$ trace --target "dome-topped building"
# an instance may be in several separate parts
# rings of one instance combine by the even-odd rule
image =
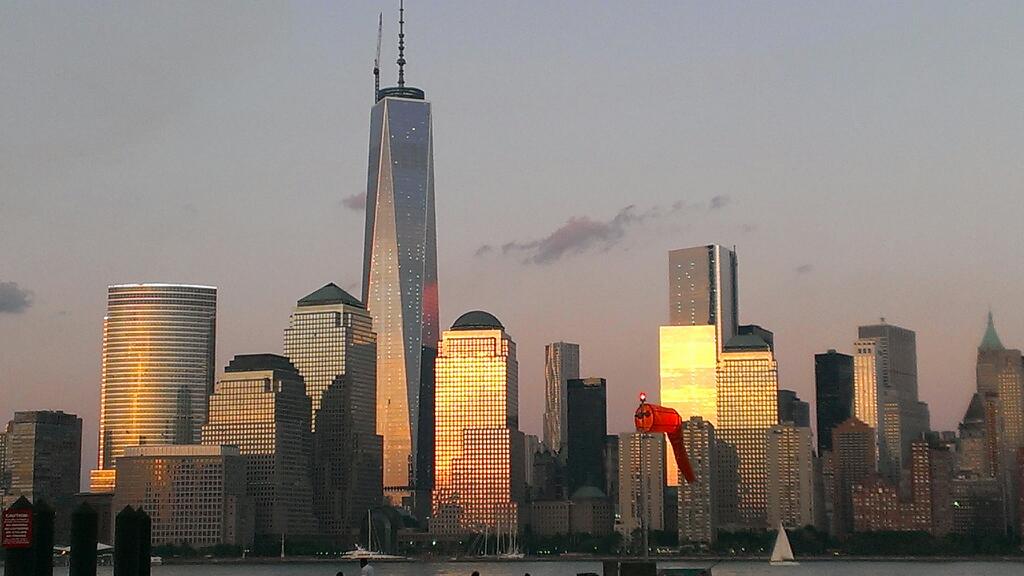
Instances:
[[[493,315],[487,312],[478,310],[463,313],[452,325],[451,330],[484,330],[495,329],[504,330],[504,327],[498,319]]]

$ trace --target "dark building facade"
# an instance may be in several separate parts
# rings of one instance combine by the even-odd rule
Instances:
[[[832,430],[853,415],[854,383],[854,362],[852,356],[831,350],[825,353],[815,355],[815,388],[816,402],[817,444],[819,454],[832,448]]]
[[[585,486],[589,486],[603,489],[606,483],[604,453],[607,431],[607,419],[606,380],[602,378],[588,378],[584,379],[569,379],[567,385],[567,474],[570,494]]]
[[[12,500],[22,495],[33,501],[44,499],[53,507],[67,506],[79,490],[80,480],[82,420],[78,416],[58,411],[27,411],[15,413],[14,418],[9,424],[6,436],[7,457],[5,461],[8,497]]]
[[[780,389],[778,392],[778,415],[780,423],[791,422],[797,427],[810,428],[810,407],[808,403],[801,400],[795,392],[790,390]]]

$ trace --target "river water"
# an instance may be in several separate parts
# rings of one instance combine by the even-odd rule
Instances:
[[[766,561],[726,561],[713,566],[713,576],[969,576],[1024,576],[1024,562],[911,561],[897,562],[833,560],[829,561],[806,561],[794,566],[771,567]],[[488,563],[461,562],[455,563],[392,563],[375,565],[375,576],[470,576],[475,569],[483,576],[571,576],[587,572],[602,573],[602,563],[585,561],[533,562],[518,562]],[[359,564],[338,562],[309,563],[222,565],[175,565],[153,566],[153,576],[334,576],[340,571],[346,576],[358,576]],[[712,562],[664,561],[659,563],[659,568],[678,567],[708,567]],[[111,567],[100,567],[98,576],[111,576]],[[67,568],[55,568],[55,575],[67,576]]]

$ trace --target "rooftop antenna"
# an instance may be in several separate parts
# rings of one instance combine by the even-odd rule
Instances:
[[[400,11],[399,48],[399,56],[396,63],[399,65],[398,86],[403,88],[405,83],[404,78],[404,66],[407,62],[404,58],[404,0],[400,0]]]
[[[379,66],[381,46],[382,34],[382,12],[379,13],[378,32],[376,54],[374,61],[374,65],[373,72],[375,80],[375,95],[374,102],[376,103],[379,99],[380,74],[380,70]]]

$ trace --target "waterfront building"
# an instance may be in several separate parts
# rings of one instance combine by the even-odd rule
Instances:
[[[532,534],[538,536],[548,536],[578,534],[585,534],[595,537],[601,537],[611,534],[614,530],[614,509],[611,502],[599,488],[587,486],[573,494],[571,500],[535,501],[530,503],[528,522]]]
[[[578,344],[559,341],[545,345],[545,409],[543,417],[543,442],[548,448],[562,456],[563,462],[567,454],[567,380],[580,378],[580,353]]]
[[[604,468],[606,476],[604,492],[612,502],[616,514],[618,514],[619,496],[619,468],[620,464],[619,453],[619,444],[617,435],[609,435],[605,436],[604,453],[605,464]]]
[[[738,322],[737,258],[735,252],[719,245],[708,245],[669,251],[669,324],[659,329],[660,403],[677,410],[684,419],[697,415],[717,426],[717,416],[716,369],[721,351],[727,341],[737,334]],[[679,485],[678,473],[674,461],[670,461],[667,481],[668,485]]]
[[[952,482],[955,470],[955,458],[948,446],[923,440],[912,443],[912,461],[910,478],[911,482],[912,516],[909,525],[910,529],[929,532],[938,537],[946,536],[952,529]]]
[[[832,449],[832,430],[840,423],[854,415],[854,357],[830,349],[827,353],[815,354],[815,380],[817,443],[819,455],[825,451]]]
[[[778,380],[776,359],[769,345],[758,335],[748,334],[734,336],[726,345],[721,355],[717,371],[718,423],[716,433],[718,440],[735,450],[737,467],[736,508],[735,516],[722,518],[724,524],[760,529],[767,527],[767,432],[778,423]]]
[[[1000,479],[970,475],[960,475],[952,480],[952,533],[963,535],[978,536],[1004,534],[1007,526],[1007,520],[1004,496],[1004,486]]]
[[[10,482],[10,473],[8,465],[8,442],[10,423],[0,432],[0,504],[2,504],[2,497],[8,494]]]
[[[769,428],[767,435],[767,517],[769,526],[778,526],[780,523],[787,528],[798,528],[815,523],[813,472],[814,467],[813,458],[812,436],[810,428],[797,426],[787,422]]]
[[[664,494],[666,467],[666,444],[661,434],[633,433],[619,433],[619,513],[621,521],[621,528],[630,539],[635,531],[645,526],[649,530],[661,530],[664,526]]]
[[[518,526],[518,507],[524,501],[525,473],[523,469],[525,440],[518,427],[518,367],[515,344],[496,317],[486,312],[472,311],[461,315],[443,335],[436,365],[436,408],[435,487],[433,497],[434,517],[453,513],[462,532],[493,532],[500,527]]]
[[[253,543],[253,515],[251,502],[246,491],[246,461],[235,446],[180,445],[128,447],[118,461],[117,479],[112,508],[120,512],[126,505],[145,510],[150,515],[153,546],[187,544],[195,549],[222,544],[246,548]]]
[[[715,488],[718,482],[717,465],[717,443],[714,426],[699,416],[693,416],[682,423],[682,439],[695,474],[695,482],[683,482],[678,488],[678,537],[680,543],[692,543],[701,546],[709,547],[714,544],[718,527]]]
[[[810,405],[800,399],[796,392],[790,390],[780,389],[778,392],[778,406],[779,422],[792,422],[796,427],[805,428],[810,428]]]
[[[855,532],[903,531],[907,529],[909,521],[910,506],[900,501],[897,486],[881,475],[874,473],[853,485],[851,498],[853,518],[853,528]]]
[[[210,398],[209,418],[202,431],[204,445],[215,446],[229,445],[238,447],[246,463],[247,492],[254,503],[255,533],[259,535],[289,535],[316,534],[319,530],[312,514],[313,492],[311,482],[310,399],[306,395],[302,377],[286,357],[272,354],[235,355],[216,385],[214,393]]]
[[[604,455],[604,448],[607,431],[607,384],[604,378],[587,378],[583,379],[570,379],[567,384],[567,443],[568,454],[566,458],[568,483],[570,494],[586,486],[603,489],[606,477]]]
[[[299,300],[284,334],[284,352],[302,377],[312,406],[314,511],[318,517],[321,532],[335,536],[347,534],[359,528],[369,510],[382,504],[383,468],[383,439],[377,434],[376,409],[376,336],[372,329],[372,320],[364,305],[332,282]]]
[[[439,336],[439,314],[433,152],[432,110],[423,90],[405,85],[404,72],[404,15],[400,20],[398,71],[398,85],[377,90],[371,113],[364,246],[363,301],[373,319],[373,329],[377,335],[377,430],[384,440],[384,483],[386,495],[394,505],[412,505],[420,515],[428,512],[433,475],[434,366]]]
[[[61,411],[23,411],[14,413],[14,418],[8,423],[2,448],[6,455],[0,468],[0,473],[5,479],[5,489],[0,491],[0,501],[5,509],[22,495],[34,502],[44,500],[57,511],[56,525],[58,538],[68,538],[70,513],[74,496],[79,491],[81,471],[82,419],[73,414],[68,414]]]
[[[171,284],[123,284],[108,287],[107,310],[103,324],[98,463],[90,476],[91,491],[110,492],[114,489],[116,461],[128,446],[145,445],[198,444],[207,412],[207,399],[213,388],[215,355],[216,291],[215,287]]]
[[[832,475],[834,482],[834,515],[835,533],[838,538],[843,539],[854,529],[853,506],[852,498],[854,486],[876,473],[876,435],[874,430],[855,416],[833,428]]]

